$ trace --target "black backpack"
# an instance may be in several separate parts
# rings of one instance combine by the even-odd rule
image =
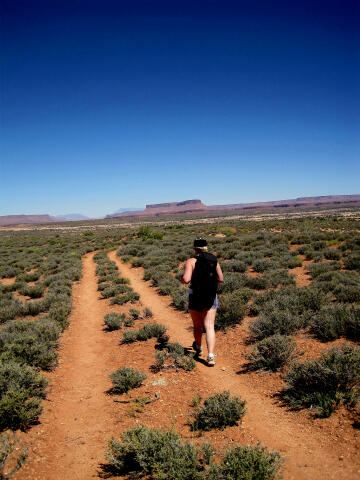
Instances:
[[[197,259],[191,280],[191,285],[194,300],[204,308],[211,308],[214,302],[218,286],[218,279],[216,269],[218,261],[216,256],[210,253],[202,252],[195,258]]]

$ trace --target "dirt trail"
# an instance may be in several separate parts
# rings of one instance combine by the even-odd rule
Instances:
[[[70,325],[61,338],[59,353],[59,365],[55,371],[47,375],[51,383],[51,392],[44,404],[44,411],[40,418],[40,424],[32,428],[23,438],[30,447],[30,454],[27,462],[14,478],[21,480],[55,480],[76,479],[87,480],[98,477],[99,463],[104,462],[104,449],[106,442],[113,434],[118,433],[120,427],[116,425],[116,408],[111,398],[104,393],[112,386],[107,374],[119,367],[117,357],[119,349],[112,336],[103,331],[103,318],[108,309],[106,302],[99,300],[92,252],[83,258],[83,277],[73,290],[73,308],[70,318]]]
[[[271,395],[265,393],[258,374],[252,375],[241,375],[237,373],[240,365],[243,361],[244,343],[238,340],[235,349],[229,348],[226,335],[219,336],[219,354],[216,367],[212,369],[200,363],[197,366],[209,387],[209,394],[227,389],[247,401],[247,413],[244,418],[243,425],[255,440],[278,451],[285,457],[284,480],[319,480],[325,477],[329,480],[351,480],[358,477],[360,471],[359,446],[359,434],[347,423],[340,418],[314,420],[305,412],[292,412],[277,405]],[[130,267],[121,263],[115,252],[110,252],[109,257],[116,262],[122,276],[130,278],[132,287],[140,294],[143,305],[151,308],[158,321],[167,327],[172,341],[177,341],[188,347],[192,344],[191,322],[189,316],[175,310],[169,306],[169,297],[160,297],[149,283],[142,280],[143,269]],[[341,438],[342,434],[352,438],[357,435],[357,441],[346,442]],[[244,333],[246,326],[241,326],[238,332]]]

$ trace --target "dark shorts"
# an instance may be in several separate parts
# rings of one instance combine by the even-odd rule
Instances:
[[[218,298],[216,294],[213,304],[210,308],[207,308],[202,305],[199,302],[194,296],[191,289],[189,291],[189,310],[193,310],[201,312],[205,309],[207,310],[210,309],[217,309],[218,307]]]

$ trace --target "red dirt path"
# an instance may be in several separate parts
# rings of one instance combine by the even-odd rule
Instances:
[[[47,375],[51,383],[51,392],[44,404],[44,412],[40,418],[40,424],[34,427],[24,437],[26,442],[34,447],[30,452],[28,461],[15,477],[18,479],[44,480],[85,479],[91,478],[103,456],[105,442],[116,430],[114,419],[116,415],[116,407],[109,396],[103,393],[112,386],[108,376],[118,365],[114,356],[114,339],[103,331],[103,317],[107,306],[99,300],[95,272],[95,265],[92,260],[93,254],[84,256],[83,265],[83,277],[73,290],[73,309],[69,320],[71,325],[63,334],[59,351],[60,356],[59,365],[55,371]]]

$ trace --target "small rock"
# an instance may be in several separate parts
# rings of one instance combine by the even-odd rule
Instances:
[[[153,383],[152,381],[152,385],[154,386],[158,385],[165,386],[167,385],[167,382],[165,377],[161,378],[158,378],[160,379],[154,381]]]
[[[339,460],[344,460],[344,456],[342,455],[340,455],[339,458]]]
[[[221,370],[224,371],[227,369],[224,367],[222,367]]]

